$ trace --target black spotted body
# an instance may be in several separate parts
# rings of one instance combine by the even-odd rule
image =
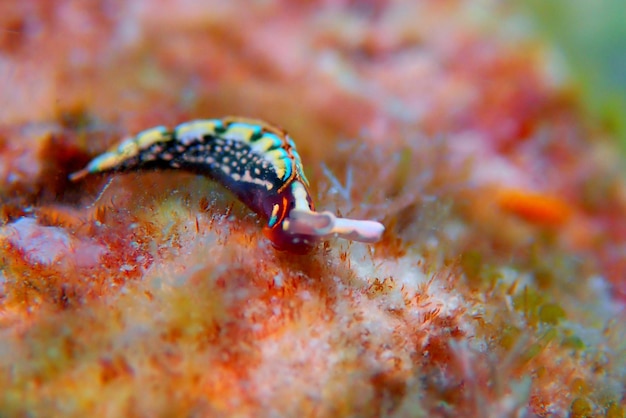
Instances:
[[[86,168],[69,176],[73,180],[77,180],[89,174],[117,171],[130,171],[150,169],[179,169],[205,175],[219,182],[232,192],[245,204],[268,221],[265,233],[277,248],[300,253],[308,251],[317,240],[314,236],[285,232],[287,224],[282,225],[292,209],[315,211],[308,189],[308,181],[303,172],[301,160],[291,139],[286,132],[261,121],[242,118],[229,117],[221,119],[198,120],[184,123],[170,131],[164,127],[152,128],[124,141],[117,146],[91,161]]]

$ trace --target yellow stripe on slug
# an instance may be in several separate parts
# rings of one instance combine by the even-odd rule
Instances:
[[[142,132],[137,135],[135,141],[138,147],[138,150],[143,150],[156,143],[169,141],[171,138],[168,134],[167,129],[163,126],[153,128],[149,129]]]

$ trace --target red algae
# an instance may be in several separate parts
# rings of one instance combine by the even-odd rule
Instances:
[[[79,416],[611,416],[624,416],[624,303],[626,186],[611,144],[595,141],[607,135],[584,120],[574,89],[554,73],[554,51],[522,25],[512,9],[494,4],[488,13],[468,1],[258,2],[244,6],[226,2],[108,2],[104,7],[37,0],[0,6],[0,99],[4,105],[0,123],[0,414]],[[262,118],[285,127],[298,146],[317,206],[345,216],[381,220],[387,229],[377,245],[327,241],[305,257],[276,252],[263,238],[261,220],[221,187],[202,177],[172,172],[105,175],[72,185],[66,176],[122,137],[146,128],[231,114]]]

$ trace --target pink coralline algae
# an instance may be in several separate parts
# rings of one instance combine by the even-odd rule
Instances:
[[[5,245],[22,254],[26,262],[36,265],[50,266],[55,265],[62,269],[77,268],[98,267],[105,249],[102,245],[81,241],[69,235],[67,230],[57,227],[39,225],[36,219],[23,217],[0,228],[0,241]]]

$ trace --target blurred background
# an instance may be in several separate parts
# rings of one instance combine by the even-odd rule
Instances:
[[[626,14],[626,4],[619,0],[609,0],[598,2],[589,2],[582,0],[559,0],[548,2],[537,0],[517,2],[517,6],[530,16],[540,34],[551,41],[560,52],[575,85],[583,97],[581,102],[592,118],[616,136],[621,148],[622,155],[626,155],[626,26],[623,21]]]

